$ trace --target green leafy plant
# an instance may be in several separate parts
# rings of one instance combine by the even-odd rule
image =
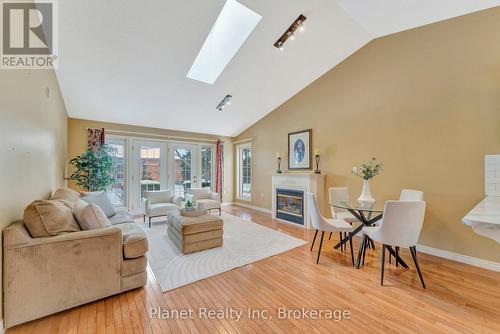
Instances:
[[[377,163],[376,158],[372,158],[368,163],[365,163],[358,167],[356,166],[352,168],[352,173],[357,176],[365,180],[370,180],[374,178],[375,176],[379,175],[382,170],[383,172],[383,165],[379,163]]]
[[[190,208],[194,207],[194,205],[192,201],[188,200],[185,202],[185,206],[186,208]]]
[[[113,157],[116,151],[110,146],[106,145],[102,145],[99,151],[88,150],[82,154],[70,160],[69,162],[74,168],[73,174],[66,179],[75,181],[77,185],[82,187],[90,191],[99,191],[106,190],[109,186],[115,182],[113,175]]]

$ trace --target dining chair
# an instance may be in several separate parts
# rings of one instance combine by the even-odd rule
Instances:
[[[383,285],[384,278],[385,250],[387,249],[392,253],[392,246],[409,248],[419,276],[422,285],[424,289],[426,288],[422,273],[418,261],[416,247],[417,243],[422,227],[424,219],[426,205],[424,201],[396,201],[392,200],[386,202],[383,217],[378,226],[374,227],[364,227],[362,231],[363,234],[362,245],[368,237],[383,244],[381,252],[381,285]],[[399,259],[396,255],[396,263]]]
[[[321,236],[317,259],[317,265],[319,262],[320,256],[325,232],[340,233],[346,232],[347,233],[351,233],[355,230],[349,223],[344,220],[340,219],[328,219],[322,216],[318,208],[315,196],[313,193],[306,193],[307,205],[312,225],[315,230],[313,241],[310,250],[312,252],[319,231],[321,231]],[[351,234],[350,242],[351,256],[352,263],[354,266],[354,255],[352,243],[352,236]]]
[[[424,199],[424,194],[422,191],[406,189],[403,189],[400,194],[400,196],[399,200],[402,201],[423,201]]]
[[[424,194],[422,191],[407,189],[403,189],[400,194],[400,196],[399,200],[402,201],[423,201],[424,199]],[[399,247],[395,247],[395,252],[396,256],[399,256]],[[389,254],[389,263],[391,263],[392,256],[393,255]],[[398,267],[398,261],[396,261],[396,267]]]
[[[344,201],[349,203],[350,197],[349,188],[345,187],[329,187],[328,192],[329,190],[329,203],[340,202]],[[341,219],[346,221],[352,225],[355,223],[360,224],[359,220],[347,210],[338,208],[334,208],[333,206],[330,206],[331,210],[331,214],[334,219]],[[329,234],[329,240],[331,239],[332,233]],[[342,239],[342,235],[340,235],[340,239]]]

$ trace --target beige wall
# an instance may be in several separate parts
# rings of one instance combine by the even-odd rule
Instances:
[[[64,184],[64,172],[66,164],[67,142],[67,116],[64,104],[54,72],[42,70],[25,71],[17,70],[2,70],[0,74],[0,220],[1,230],[12,222],[22,218],[24,209],[32,200],[48,198],[54,189]],[[52,88],[52,97],[46,98],[46,87]]]
[[[231,138],[211,135],[161,129],[118,124],[76,119],[69,119],[68,128],[68,156],[70,159],[84,152],[87,147],[87,128],[103,128],[107,129],[108,133],[113,133],[113,130],[134,137],[160,139],[166,139],[169,137],[176,140],[180,140],[180,138],[187,138],[184,140],[195,141],[193,138],[199,138],[201,143],[204,139],[211,140],[221,139],[224,143],[224,202],[233,202],[233,147]],[[70,181],[70,187],[77,189],[74,183]]]
[[[352,166],[363,162],[374,156],[384,163],[384,172],[372,183],[372,192],[378,200],[397,199],[402,188],[420,189],[425,192],[427,207],[426,219],[420,240],[421,244],[492,261],[500,262],[500,246],[492,240],[477,235],[469,228],[460,223],[461,219],[484,195],[483,163],[485,154],[500,153],[500,46],[498,33],[500,29],[500,7],[478,13],[377,39],[366,46],[299,93],[235,139],[254,138],[254,180],[252,205],[271,208],[271,176],[276,169],[275,151],[287,152],[287,132],[313,128],[313,146],[318,147],[324,152],[322,168],[327,170],[327,186],[348,186],[354,198],[359,195],[362,181],[350,174]]]

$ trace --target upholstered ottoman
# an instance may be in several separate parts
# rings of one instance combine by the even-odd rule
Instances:
[[[197,217],[188,217],[182,216],[177,212],[169,213],[168,220],[168,236],[183,254],[187,254],[203,250],[222,246],[223,242],[223,221],[220,217],[209,214]]]

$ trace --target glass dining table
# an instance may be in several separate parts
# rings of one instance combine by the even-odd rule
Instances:
[[[347,236],[339,241],[333,248],[338,249],[346,243],[350,241],[351,237],[357,234],[366,226],[372,226],[383,217],[385,202],[378,202],[367,204],[360,204],[359,202],[349,201],[334,201],[328,204],[335,209],[344,211],[346,210],[362,223],[351,233],[347,234]],[[370,243],[373,249],[375,246],[372,240],[367,239],[367,243],[365,245],[361,245],[356,263],[356,267],[359,269],[361,258],[361,256]],[[400,258],[398,253],[390,246],[386,246],[387,249],[392,256],[396,259],[396,263],[400,263],[403,267],[408,268],[407,264]]]

